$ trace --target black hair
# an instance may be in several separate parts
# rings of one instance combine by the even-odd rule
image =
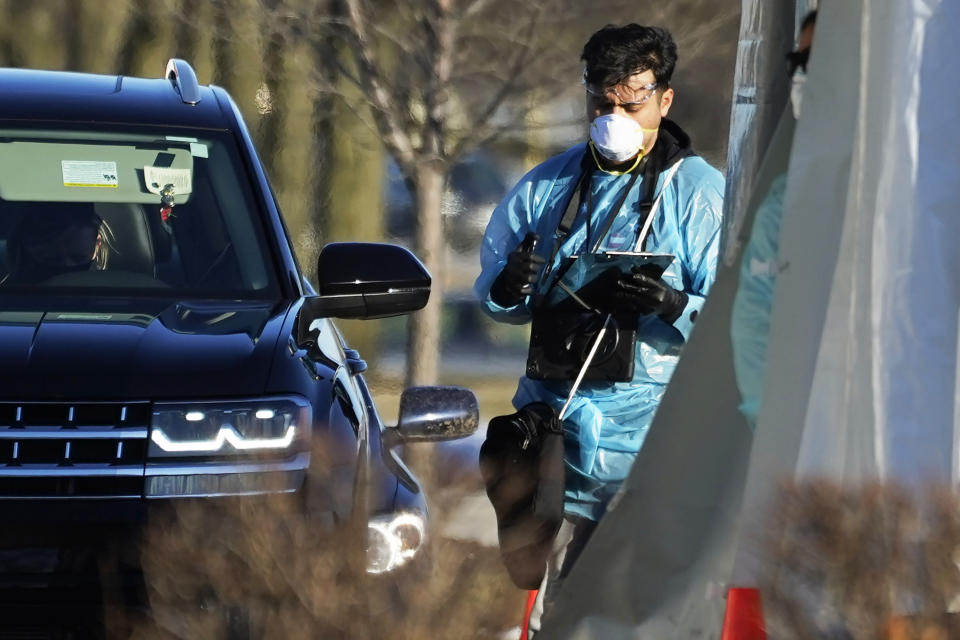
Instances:
[[[593,34],[584,46],[581,58],[586,64],[585,78],[588,83],[604,87],[612,86],[632,74],[648,70],[652,71],[660,90],[668,88],[677,60],[676,45],[670,33],[663,28],[639,25],[631,23],[623,26],[608,25]]]
[[[806,15],[801,23],[800,32],[815,24],[817,17],[817,10],[812,10]]]
[[[46,240],[59,233],[66,228],[72,227],[89,228],[98,230],[103,222],[91,203],[71,202],[58,202],[54,203],[37,203],[26,209],[18,223],[16,232],[20,241],[28,243]]]

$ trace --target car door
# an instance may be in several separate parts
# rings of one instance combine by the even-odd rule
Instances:
[[[353,510],[355,486],[358,480],[358,472],[366,458],[367,439],[366,432],[366,413],[363,406],[356,401],[357,393],[350,371],[341,336],[331,321],[324,319],[315,321],[308,330],[309,340],[303,340],[300,347],[292,347],[311,373],[311,385],[315,387],[310,393],[317,408],[315,413],[314,436],[307,488],[307,507],[314,516],[332,516],[334,522],[346,522]]]

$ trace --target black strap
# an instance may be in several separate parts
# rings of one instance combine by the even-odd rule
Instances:
[[[602,230],[590,252],[596,253],[611,228],[625,201],[639,176],[643,175],[643,192],[638,207],[638,215],[635,244],[652,208],[661,169],[663,149],[654,146],[654,152],[641,161],[641,165],[633,171],[616,205],[610,212]],[[588,211],[592,207],[590,185],[590,176],[595,168],[592,157],[588,149],[581,160],[581,173],[576,183],[575,188],[571,190],[563,215],[554,234],[554,247],[547,268],[547,273],[553,277],[553,281],[548,289],[548,293],[565,273],[567,268],[559,268],[556,273],[549,274],[554,262],[572,227],[580,208],[580,204],[586,200]],[[587,231],[589,237],[590,222],[588,222]],[[541,301],[535,301],[536,307]],[[546,294],[537,298],[545,298]]]
[[[661,162],[655,145],[655,152],[647,158],[642,169],[643,177],[643,192],[638,207],[638,214],[636,234],[634,245],[640,239],[639,235],[652,208],[661,169]],[[591,253],[596,253],[609,232],[632,187],[641,171],[636,171],[631,177],[630,181],[622,194],[616,207],[612,209],[604,226],[590,250]]]
[[[581,173],[570,193],[563,215],[554,234],[554,247],[544,275],[554,279],[548,289],[548,293],[563,276],[573,263],[569,263],[552,273],[552,268],[558,254],[569,234],[580,208],[580,204],[586,200],[588,211],[592,205],[590,189],[590,177],[594,169],[593,160],[588,148],[581,160]],[[616,216],[639,175],[643,172],[647,181],[647,173],[651,164],[648,158],[641,162],[641,167],[631,173],[630,179],[600,238],[600,242],[608,232],[613,220]],[[547,294],[535,297],[533,306],[539,306]],[[587,225],[588,238],[589,234],[590,221]],[[648,212],[652,204],[645,209]],[[650,190],[646,188],[645,193]]]
[[[589,195],[590,182],[589,177],[592,172],[592,159],[588,148],[581,159],[580,167],[581,171],[573,189],[571,189],[564,213],[554,233],[554,246],[549,260],[546,264],[546,269],[542,277],[554,277],[553,281],[548,288],[548,293],[563,276],[570,265],[563,266],[554,275],[552,271],[554,262],[568,235],[579,211],[580,205]],[[534,296],[533,307],[540,307],[547,294]]]
[[[591,155],[588,150],[581,161],[581,173],[576,183],[575,188],[571,190],[563,215],[554,234],[554,247],[549,264],[553,263],[571,230],[582,203],[587,202],[588,216],[591,212],[592,202],[590,187],[590,177],[594,168]],[[619,212],[641,171],[636,169],[631,175],[625,188],[604,229],[601,233],[596,247],[591,251],[595,252],[608,232],[616,216]],[[648,159],[641,162],[642,171],[646,182],[651,164]],[[588,222],[587,234],[589,238],[590,223]],[[646,209],[647,213],[652,205],[652,199],[650,204]],[[649,190],[645,188],[645,196]]]
[[[637,237],[641,231],[652,208],[661,167],[657,154],[652,154],[642,162],[641,167],[633,172],[616,205],[610,212],[607,221],[589,252],[596,253],[606,237],[638,177],[643,174],[643,193],[638,206]],[[553,264],[573,225],[582,203],[586,200],[588,209],[592,208],[590,185],[590,177],[592,170],[590,153],[586,152],[581,163],[581,174],[574,189],[572,189],[563,215],[554,234],[554,247],[549,264]],[[589,223],[587,231],[589,237]]]
[[[561,219],[554,234],[554,248],[548,265],[552,265],[571,230],[574,222],[579,211],[580,205],[589,194],[591,168],[589,163],[593,162],[588,149],[580,160],[581,171],[574,187],[571,191],[566,205],[564,214]]]

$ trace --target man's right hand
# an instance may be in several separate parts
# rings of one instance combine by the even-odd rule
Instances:
[[[508,255],[507,263],[492,285],[490,292],[490,296],[493,302],[504,308],[512,307],[522,302],[533,290],[545,261],[543,257],[535,253],[526,251],[521,245],[514,250]]]

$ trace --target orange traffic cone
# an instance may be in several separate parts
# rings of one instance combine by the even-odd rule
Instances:
[[[529,623],[536,600],[538,594],[538,590],[529,590],[528,592],[521,632],[520,640],[528,640],[529,634]]]
[[[729,588],[727,595],[727,600],[721,640],[767,640],[762,609],[761,596],[759,590],[754,588]]]

